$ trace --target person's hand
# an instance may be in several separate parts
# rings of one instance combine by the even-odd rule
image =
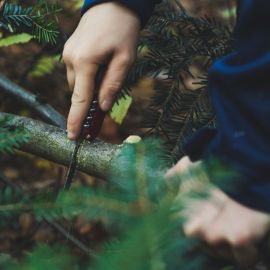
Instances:
[[[266,235],[270,228],[270,216],[266,214],[246,207],[233,200],[220,190],[216,188],[213,188],[209,198],[205,200],[197,200],[193,199],[189,200],[187,204],[186,215],[187,221],[184,227],[185,234],[189,237],[199,237],[206,241],[214,250],[216,254],[226,257],[235,261],[240,265],[245,266],[254,264],[257,261],[259,253],[257,247]],[[191,161],[185,156],[169,173],[169,177],[177,173],[183,173],[188,167],[192,165]]]
[[[106,111],[110,110],[120,89],[130,66],[133,62],[136,56],[136,49],[140,28],[140,21],[137,15],[132,11],[119,3],[113,2],[108,2],[97,5],[88,10],[83,16],[77,28],[65,45],[63,56],[64,61],[67,67],[67,76],[70,89],[73,90],[72,103],[67,123],[68,137],[75,140],[79,135],[82,123],[87,114],[93,95],[94,83],[97,72],[100,65],[105,64],[107,69],[100,87],[99,96],[99,103],[102,110]]]

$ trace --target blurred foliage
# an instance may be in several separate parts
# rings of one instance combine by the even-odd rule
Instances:
[[[56,43],[59,32],[57,24],[58,20],[56,15],[62,10],[58,6],[54,4],[52,5],[48,4],[46,0],[38,0],[34,6],[30,7],[24,7],[20,5],[9,1],[5,2],[1,8],[0,21],[0,28],[5,30],[10,33],[17,33],[23,31],[30,32],[33,37],[42,43],[49,43],[54,44]]]
[[[38,60],[33,67],[30,73],[31,76],[34,77],[41,77],[48,74],[51,74],[54,69],[56,64],[59,62],[60,56],[61,55],[55,55],[51,56],[44,56],[39,59]]]
[[[13,151],[13,147],[17,147],[21,144],[27,142],[28,137],[24,130],[22,128],[20,129],[16,128],[12,129],[12,128],[6,126],[6,124],[8,121],[8,119],[4,120],[0,120],[0,154],[5,152],[12,153]]]
[[[123,146],[121,154],[114,164],[120,171],[118,175],[112,175],[110,185],[96,189],[84,187],[73,188],[70,192],[50,192],[45,189],[41,192],[32,194],[6,184],[0,194],[0,228],[9,227],[13,217],[22,213],[30,214],[40,221],[44,219],[64,222],[80,216],[90,222],[101,220],[110,235],[109,240],[83,260],[63,246],[66,242],[53,246],[39,245],[24,257],[0,254],[0,268],[9,270],[22,269],[49,269],[53,270],[72,269],[98,269],[107,270],[133,269],[172,270],[176,269],[195,270],[213,270],[220,269],[227,264],[211,257],[206,247],[199,241],[186,240],[181,230],[181,226],[184,221],[181,211],[184,206],[183,199],[188,196],[205,197],[210,184],[203,164],[174,179],[164,179],[164,173],[169,165],[164,158],[165,154],[173,161],[183,155],[181,145],[198,129],[205,126],[216,125],[215,115],[206,90],[208,69],[215,59],[232,50],[231,35],[232,29],[231,22],[235,17],[235,5],[222,5],[218,18],[196,17],[176,1],[166,1],[165,5],[161,5],[156,11],[142,35],[138,51],[138,59],[128,77],[122,95],[130,93],[130,89],[147,76],[156,81],[151,104],[143,113],[145,120],[142,126],[147,129],[149,134],[160,138],[162,140],[147,140],[137,144]],[[81,7],[83,0],[60,1],[60,8],[49,1],[38,1],[31,7],[24,7],[17,1],[7,1],[1,10],[0,26],[2,34],[0,44],[12,45],[28,41],[26,34],[40,42],[42,46],[21,78],[40,78],[54,72],[63,46],[63,40],[58,40],[59,33],[56,16],[62,8],[69,14],[74,14]],[[7,130],[3,121],[0,125],[0,151],[11,151],[13,147],[28,140],[22,130]],[[120,97],[111,114],[120,124],[130,107],[131,96],[126,99]],[[194,189],[185,194],[179,193],[179,187],[186,183]],[[231,176],[215,165],[211,170],[226,178]],[[220,7],[221,3],[211,1],[211,6]],[[49,47],[44,47],[44,43],[57,44]],[[200,6],[201,1],[195,1],[194,6]]]
[[[111,190],[101,189],[93,191],[87,188],[76,188],[68,192],[62,192],[56,197],[42,194],[32,197],[26,196],[16,202],[9,194],[5,195],[5,203],[1,203],[0,210],[1,221],[21,211],[29,211],[39,218],[45,216],[51,220],[71,219],[77,215],[82,215],[88,220],[94,220],[102,217],[107,226],[113,230],[113,236],[98,253],[93,251],[90,255],[91,261],[80,267],[78,261],[72,259],[65,250],[53,247],[40,246],[31,253],[21,262],[5,256],[0,257],[0,263],[4,264],[7,269],[44,269],[49,266],[51,270],[66,269],[67,264],[71,269],[111,269],[116,270],[127,269],[152,269],[156,270],[175,269],[195,270],[200,269],[218,269],[222,266],[221,262],[215,261],[207,252],[207,248],[199,241],[187,240],[181,232],[181,225],[184,221],[184,216],[180,213],[184,206],[184,198],[193,197],[196,190],[196,198],[206,196],[210,183],[205,174],[205,169],[200,165],[181,176],[177,176],[172,179],[164,179],[164,173],[166,165],[161,158],[163,150],[159,141],[146,140],[137,144],[128,144],[123,146],[121,153],[115,162],[115,166],[120,167],[120,173],[111,177]],[[187,192],[179,193],[179,186],[192,179],[193,183]],[[194,174],[197,179],[194,183]]]
[[[0,47],[7,47],[15,44],[26,43],[27,43],[32,40],[33,36],[32,36],[29,34],[26,33],[23,33],[14,35],[4,38],[0,39]]]
[[[56,246],[54,248],[50,248],[45,245],[39,245],[33,253],[29,253],[23,261],[24,262],[18,262],[13,260],[9,255],[5,254],[0,254],[0,268],[3,269],[13,270],[17,269],[26,270],[45,270],[49,269],[58,270],[68,269],[74,260],[74,258],[69,254],[65,251],[67,250],[62,247]],[[75,269],[77,268],[72,268]]]

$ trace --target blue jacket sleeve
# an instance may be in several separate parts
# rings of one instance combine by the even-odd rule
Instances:
[[[161,0],[121,0],[117,1],[125,5],[137,13],[141,20],[142,26],[143,28],[147,22],[150,17],[152,12],[153,12],[155,5],[161,2]],[[85,0],[82,10],[82,14],[88,9],[93,6],[100,3],[114,1],[112,0]]]
[[[241,174],[242,184],[236,190],[228,192],[233,198],[250,207],[260,210],[270,212],[270,33],[269,29],[270,21],[270,0],[240,0],[238,4],[238,22],[235,33],[235,52],[215,62],[209,73],[209,89],[217,114],[219,126],[216,132],[210,131],[201,131],[187,146],[187,152],[196,159],[201,155],[196,152],[196,148],[201,150],[203,158],[217,157]],[[209,140],[205,147],[201,147],[203,141],[206,142],[207,136]]]

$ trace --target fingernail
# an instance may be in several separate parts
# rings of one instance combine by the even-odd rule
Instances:
[[[108,100],[104,100],[101,105],[101,109],[104,111],[106,111],[106,112],[110,110],[112,106],[112,102]]]

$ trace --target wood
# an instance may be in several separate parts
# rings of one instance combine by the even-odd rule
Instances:
[[[67,137],[65,131],[60,128],[50,125],[44,123],[39,121],[24,117],[16,116],[9,114],[0,112],[0,121],[9,116],[9,119],[7,125],[13,127],[20,127],[24,129],[29,136],[29,142],[20,146],[19,149],[25,152],[33,154],[62,165],[68,165],[75,145],[75,141],[70,141]],[[117,156],[121,148],[121,145],[115,145],[103,142],[99,140],[95,140],[94,142],[84,141],[81,146],[78,152],[77,169],[81,171],[100,178],[107,180],[114,167],[112,163],[113,159]]]

